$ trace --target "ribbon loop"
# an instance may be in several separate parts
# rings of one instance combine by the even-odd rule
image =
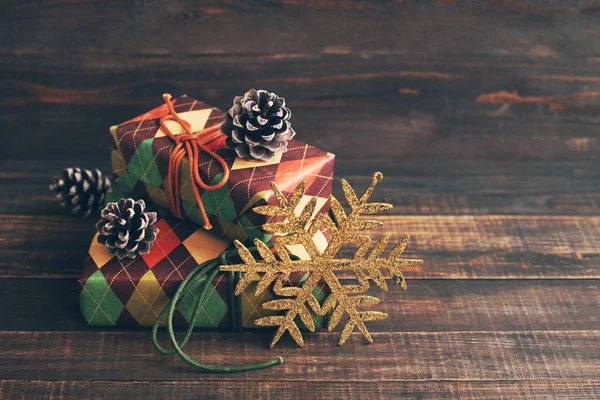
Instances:
[[[224,366],[208,365],[190,357],[183,349],[191,336],[197,319],[204,307],[208,289],[219,271],[219,265],[228,265],[238,257],[236,249],[222,251],[219,257],[202,263],[189,273],[182,282],[170,301],[161,312],[154,323],[152,330],[152,342],[156,350],[165,355],[177,354],[180,358],[190,365],[203,371],[221,373],[231,373],[255,370],[266,368],[283,363],[283,358],[279,357],[263,362],[253,364],[230,366]],[[175,311],[179,303],[190,290],[197,290],[194,296],[196,300],[188,326],[182,339],[178,341],[175,335],[173,323]],[[235,331],[237,326],[241,326],[241,310],[235,302],[231,302],[229,306],[232,319],[232,327]],[[165,322],[171,349],[161,346],[158,341],[158,328]],[[231,293],[233,293],[234,282],[230,280],[229,284]],[[256,248],[249,248],[250,251],[256,251]]]
[[[215,191],[223,187],[229,179],[229,169],[224,159],[211,149],[216,142],[224,137],[217,126],[212,126],[195,133],[191,129],[191,124],[180,117],[175,110],[172,103],[170,94],[164,94],[163,98],[170,113],[160,119],[160,125],[162,130],[175,144],[170,156],[168,172],[169,202],[169,208],[172,214],[178,218],[183,219],[180,195],[180,168],[182,160],[186,157],[188,158],[191,186],[204,223],[204,228],[208,230],[212,228],[202,202],[198,187],[206,191]],[[221,165],[224,174],[216,184],[205,183],[200,176],[198,163],[200,152],[205,152]],[[173,134],[166,124],[166,121],[176,121],[185,132],[178,135]]]

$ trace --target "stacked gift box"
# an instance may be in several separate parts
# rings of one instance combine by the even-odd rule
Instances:
[[[154,225],[159,231],[148,253],[120,259],[106,246],[98,241],[98,234],[93,238],[80,280],[82,287],[80,302],[84,318],[92,326],[152,326],[183,280],[194,268],[231,248],[234,239],[250,245],[256,238],[270,246],[274,241],[273,234],[262,229],[263,224],[277,221],[278,217],[267,217],[254,212],[253,207],[277,203],[271,186],[273,181],[286,197],[302,182],[306,182],[306,191],[298,207],[300,211],[313,196],[317,198],[313,216],[328,212],[332,184],[334,155],[294,139],[287,141],[286,149],[262,160],[241,157],[239,151],[226,147],[227,141],[216,139],[210,149],[226,164],[229,174],[223,185],[216,190],[195,189],[188,157],[183,158],[178,168],[177,194],[172,196],[173,183],[169,182],[170,164],[177,141],[171,136],[184,135],[186,130],[182,123],[166,118],[172,113],[164,103],[147,113],[111,128],[111,162],[114,175],[114,191],[106,201],[118,199],[121,193],[136,199],[143,199],[148,207],[159,212]],[[241,310],[232,316],[234,274],[220,272],[210,283],[194,325],[198,327],[230,329],[234,324],[252,328],[256,319],[279,312],[261,308],[263,302],[274,299],[271,290],[255,295],[256,283],[247,287],[239,299]],[[187,96],[172,100],[173,109],[191,132],[200,132],[221,125],[225,117],[222,111]],[[210,152],[200,151],[194,160],[201,179],[211,185],[224,180],[223,168]],[[199,295],[197,290],[189,290],[178,304],[173,320],[173,325],[185,325],[189,323]],[[287,277],[288,285],[300,285],[307,277],[308,273],[296,273]],[[291,246],[286,250],[301,259],[309,258],[302,246]],[[327,245],[326,235],[320,232],[313,239],[320,250]],[[181,219],[174,216],[171,197],[177,196]],[[315,287],[314,296],[321,301],[325,296],[322,287]],[[314,315],[317,325],[322,325],[322,318]],[[194,190],[199,193],[200,205]],[[213,229],[203,229],[210,224]]]

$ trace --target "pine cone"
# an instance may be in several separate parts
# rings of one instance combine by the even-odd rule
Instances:
[[[139,200],[135,201],[130,198],[125,199],[123,198],[116,202],[109,203],[101,212],[101,218],[96,225],[96,229],[99,234],[98,238],[98,242],[107,246],[110,252],[113,253],[120,259],[127,257],[132,259],[141,254],[148,254],[157,236],[158,230],[154,225],[157,220],[157,212],[145,212],[146,206],[144,200]]]
[[[61,202],[61,206],[70,209],[72,214],[86,218],[93,213],[97,212],[104,204],[106,194],[111,185],[109,178],[104,176],[100,170],[96,169],[92,171],[86,169],[76,168],[68,168],[63,171],[63,178],[55,177],[53,179],[54,183],[50,185],[50,189],[56,193]]]
[[[226,146],[235,150],[239,157],[246,159],[268,160],[275,154],[287,151],[287,142],[294,137],[295,133],[289,122],[291,112],[285,105],[285,99],[265,90],[258,90],[250,89],[243,97],[239,96],[234,98],[233,106],[225,116],[224,121],[221,126],[221,130],[227,137]]]

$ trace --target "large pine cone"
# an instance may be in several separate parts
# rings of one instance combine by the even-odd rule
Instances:
[[[50,189],[56,193],[61,202],[61,206],[70,209],[72,214],[85,218],[101,209],[104,203],[106,194],[111,185],[109,178],[104,176],[100,170],[96,169],[92,171],[86,169],[76,168],[68,168],[63,171],[62,177],[57,177],[53,178],[54,183],[50,185]]]
[[[96,225],[96,229],[99,233],[98,242],[107,246],[110,252],[115,254],[119,259],[128,258],[135,258],[140,254],[148,254],[157,236],[158,230],[154,225],[157,220],[157,212],[145,212],[146,206],[143,200],[134,201],[130,198],[125,199],[123,198],[116,202],[109,203],[101,212],[101,218]]]
[[[227,137],[226,146],[235,150],[239,157],[246,159],[268,160],[275,154],[287,151],[287,142],[294,137],[295,133],[289,122],[291,112],[285,105],[285,99],[265,90],[258,90],[250,89],[243,97],[239,96],[234,98],[233,106],[225,116],[225,119],[220,128]]]

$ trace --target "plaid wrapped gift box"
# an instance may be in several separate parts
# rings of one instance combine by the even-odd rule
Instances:
[[[222,148],[215,152],[226,161],[230,171],[228,182],[220,190],[200,192],[202,201],[215,231],[231,240],[237,239],[243,242],[257,238],[266,243],[273,237],[261,230],[260,226],[268,219],[251,211],[253,206],[260,203],[276,203],[269,183],[274,181],[284,193],[291,192],[302,180],[308,183],[303,201],[298,207],[302,207],[315,195],[318,199],[315,215],[329,210],[328,198],[331,192],[334,159],[334,155],[296,140],[290,140],[287,153],[275,155],[270,161],[247,161],[236,157],[234,150]],[[168,168],[170,155],[175,145],[160,127],[160,119],[169,113],[165,104],[147,113],[110,129],[112,141],[111,160],[117,183],[161,207],[168,208]],[[183,96],[173,101],[175,110],[181,118],[191,124],[191,130],[195,132],[222,123],[223,112],[187,96]],[[183,215],[188,219],[202,226],[202,218],[192,189],[187,157],[180,166],[180,193]],[[198,162],[200,173],[204,180],[213,184],[220,181],[222,174],[220,166],[207,153],[201,153]],[[183,133],[182,127],[174,121],[166,121],[167,126],[174,135]]]
[[[229,242],[187,221],[182,221],[171,217],[159,218],[156,225],[159,229],[158,236],[149,254],[132,259],[120,260],[94,237],[80,279],[82,290],[80,297],[80,308],[87,322],[92,326],[145,327],[152,326],[183,280],[190,271],[202,262],[215,258],[228,247]],[[206,328],[231,328],[230,306],[233,295],[228,273],[219,273],[211,283],[195,326]],[[259,296],[255,296],[256,283],[252,283],[241,296],[241,326],[248,328],[255,327],[254,320],[277,312],[262,309],[261,304],[275,297],[269,289]],[[174,317],[174,326],[187,326],[195,305],[199,290],[191,290],[181,301]],[[287,249],[302,259],[309,258],[304,249],[296,246]],[[306,280],[306,274],[290,275],[289,284],[298,284]],[[328,244],[325,236],[320,233],[315,236],[315,241],[322,250]],[[325,296],[323,288],[317,287],[313,293],[321,302]],[[324,318],[313,314],[316,326],[322,326]]]

